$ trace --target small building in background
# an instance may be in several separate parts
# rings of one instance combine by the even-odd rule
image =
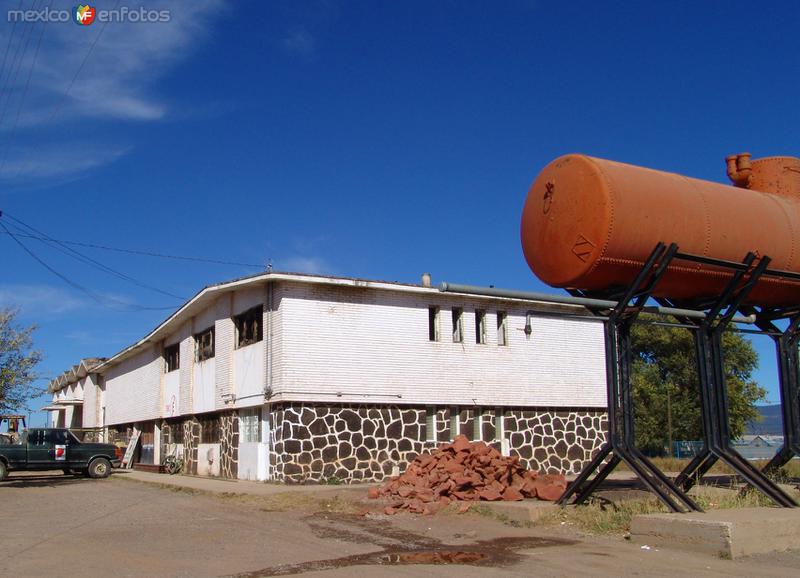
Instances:
[[[577,306],[440,292],[427,282],[416,285],[336,277],[271,272],[206,287],[146,336],[109,359],[86,359],[52,382],[52,425],[78,426],[103,433],[105,440],[126,442],[134,431],[141,432],[137,462],[158,465],[168,453],[182,453],[189,473],[228,478],[293,482],[376,481],[401,471],[418,454],[460,434],[495,445],[503,454],[519,456],[525,466],[540,471],[577,473],[606,439],[606,395],[603,326]]]
[[[744,458],[750,460],[768,460],[773,458],[783,445],[784,440],[783,436],[779,436],[762,434],[763,435],[743,435],[733,441],[733,448]]]

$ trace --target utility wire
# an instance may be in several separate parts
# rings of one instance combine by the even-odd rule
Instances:
[[[264,264],[258,264],[212,259],[199,257],[175,255],[149,251],[114,247],[98,244],[51,238],[52,240],[62,244],[122,253],[166,259],[179,260],[204,263],[235,266],[259,269],[265,269]],[[50,238],[34,234],[18,232],[16,236],[40,240],[45,240]],[[0,231],[1,234],[7,234],[4,232]]]
[[[106,305],[110,302],[116,303],[123,307],[135,310],[172,310],[177,308],[175,306],[161,307],[149,307],[129,303],[113,297],[99,294],[67,277],[48,264],[22,242],[15,234],[10,231],[2,221],[0,221],[0,228],[7,234],[32,258],[51,273],[60,279],[69,286],[85,294],[97,303]]]
[[[14,217],[6,213],[5,216],[28,230],[41,236],[41,241],[90,266],[129,282],[137,286],[171,297],[181,300],[185,300],[185,297],[166,291],[148,284],[108,266],[82,253],[63,244],[42,232]]]
[[[78,77],[85,66],[95,47],[99,41],[110,19],[105,21],[91,44],[87,52],[65,90],[56,104],[45,122],[46,125],[50,125],[63,108],[70,93]],[[22,170],[22,163],[19,163],[17,170],[12,178],[16,179]],[[117,0],[114,6],[113,10],[117,9],[121,0]]]
[[[5,98],[2,110],[0,114],[0,127],[4,123],[7,110],[12,99],[13,86],[15,83],[23,64],[25,54],[28,50],[28,48],[35,26],[29,26],[27,29],[27,36],[23,30],[23,38],[20,39],[11,64],[11,68],[4,90]],[[34,0],[29,10],[35,11],[37,0]],[[22,48],[21,55],[19,49]],[[13,70],[13,79],[11,74]],[[0,97],[0,101],[4,100]]]
[[[0,86],[2,86],[2,79],[5,75],[6,65],[16,28],[19,19],[15,19],[10,32],[6,49],[4,55],[2,65],[0,68]],[[23,0],[19,0],[19,3],[17,7],[17,14],[21,11]]]
[[[7,158],[16,135],[17,128],[20,118],[21,113],[30,85],[33,71],[37,62],[44,33],[47,24],[42,23],[34,54],[28,73],[26,82],[18,104],[16,116],[12,128],[11,133],[3,153],[2,159],[0,161],[0,175],[5,166]],[[52,7],[53,0],[50,3],[47,7],[48,9]]]

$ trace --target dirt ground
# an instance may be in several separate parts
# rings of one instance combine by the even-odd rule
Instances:
[[[0,485],[2,512],[0,550],[0,576],[70,576],[96,574],[123,576],[270,576],[306,573],[323,576],[347,576],[368,572],[370,576],[501,576],[609,576],[632,575],[661,576],[796,576],[800,567],[800,554],[795,552],[733,561],[669,550],[645,549],[624,539],[577,536],[568,527],[516,528],[481,515],[444,513],[432,517],[410,516],[356,515],[350,500],[359,497],[363,489],[345,489],[339,495],[327,490],[279,493],[272,497],[240,497],[186,492],[130,481],[119,473],[104,481],[53,475],[15,474]]]

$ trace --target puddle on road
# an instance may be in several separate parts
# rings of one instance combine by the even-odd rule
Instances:
[[[247,573],[237,574],[234,578],[256,578],[300,574],[306,572],[327,570],[358,566],[385,565],[412,565],[416,564],[439,565],[505,566],[518,561],[523,557],[516,551],[575,544],[572,540],[531,537],[503,538],[487,541],[480,541],[473,544],[456,546],[440,545],[434,549],[414,551],[413,547],[388,549],[375,553],[355,555],[332,559],[312,561],[295,564],[278,565]]]
[[[478,563],[488,559],[488,555],[480,552],[460,551],[425,551],[421,552],[408,552],[396,554],[386,554],[382,556],[386,564],[430,564],[434,565],[455,564],[460,564],[465,565]]]

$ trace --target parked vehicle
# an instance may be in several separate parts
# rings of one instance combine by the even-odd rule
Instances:
[[[119,467],[122,459],[122,449],[110,444],[81,442],[69,429],[59,428],[33,428],[24,432],[18,440],[10,444],[0,445],[0,480],[4,480],[10,471],[28,471],[61,469],[66,473],[83,474],[93,478],[105,478],[111,473],[112,467]]]

